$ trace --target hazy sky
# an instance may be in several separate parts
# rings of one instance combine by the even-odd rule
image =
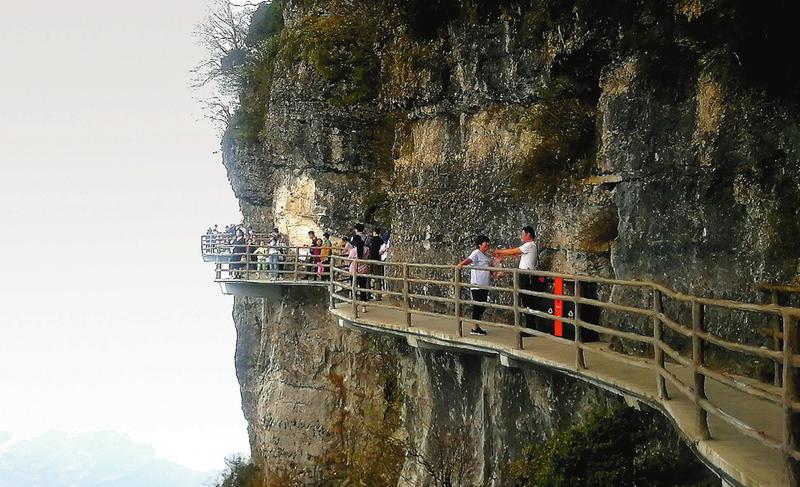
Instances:
[[[24,435],[51,429],[70,431],[113,430],[128,433],[135,440],[152,444],[158,454],[196,469],[218,468],[227,453],[249,450],[233,363],[235,333],[230,315],[231,302],[213,283],[213,269],[199,257],[199,235],[212,223],[224,224],[240,218],[218,154],[218,136],[208,122],[202,120],[189,88],[189,69],[203,55],[192,36],[193,26],[205,15],[206,0],[142,0],[135,2],[88,0],[1,3],[0,34],[0,254],[4,257],[0,285],[0,430]]]

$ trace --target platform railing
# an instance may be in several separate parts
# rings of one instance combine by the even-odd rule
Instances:
[[[756,286],[759,291],[768,296],[769,303],[775,305],[785,304],[786,301],[790,301],[792,297],[800,296],[800,287],[780,284],[764,283],[760,283]],[[760,332],[764,335],[770,338],[772,350],[782,350],[783,330],[782,331],[781,320],[777,317],[772,317],[769,321],[769,326],[760,328]],[[780,386],[782,378],[782,360],[774,360],[774,385]]]
[[[201,247],[201,255],[204,257],[226,255],[232,254],[235,246],[234,241],[237,236],[223,233],[202,234],[200,243]],[[248,238],[252,239],[257,242],[262,241],[269,241],[270,234],[255,233],[257,234],[249,234]]]
[[[505,275],[499,280],[503,285],[473,285],[462,281],[462,270],[452,265],[421,264],[351,259],[340,256],[331,256],[330,308],[342,302],[350,305],[353,318],[359,319],[359,306],[400,310],[404,315],[405,326],[414,327],[414,316],[452,317],[455,334],[464,336],[463,321],[498,328],[511,329],[517,334],[516,347],[523,350],[526,337],[543,337],[574,347],[574,366],[577,371],[587,368],[585,350],[651,370],[659,401],[665,403],[671,400],[669,390],[677,391],[692,402],[695,412],[695,431],[701,440],[712,439],[708,415],[713,415],[742,433],[781,453],[785,457],[791,480],[800,480],[800,398],[798,394],[796,369],[799,365],[797,326],[800,309],[768,304],[754,304],[695,296],[677,292],[652,282],[614,279],[563,273],[502,268],[468,266],[463,269],[482,270]],[[706,389],[707,378],[749,396],[778,405],[782,413],[782,435],[777,437],[727,412],[726,405],[708,397]],[[746,325],[777,320],[782,324],[782,349],[772,351],[764,344],[740,343],[709,332],[709,325],[718,325],[730,320],[739,320]],[[747,370],[754,360],[765,359],[781,364],[781,384],[732,373],[730,365],[737,362]],[[650,349],[646,359],[592,345],[585,340],[589,333]],[[566,324],[573,327],[573,339],[555,337],[550,333],[524,326],[527,315],[546,322]],[[572,304],[572,316],[558,316],[530,306],[530,297],[554,303],[558,300]],[[567,292],[560,294],[531,290],[530,279],[561,279]],[[492,302],[478,302],[462,297],[465,288],[487,289],[497,295]],[[464,316],[465,306],[483,306],[492,311],[493,320],[473,320]],[[583,294],[587,285],[611,288],[604,299]],[[352,280],[351,262],[368,265],[369,271]],[[684,366],[692,379],[685,382],[674,372],[677,366]],[[719,363],[720,353],[745,359]],[[589,311],[601,318],[591,322],[583,314]],[[614,301],[614,296],[634,296],[625,300]]]
[[[322,252],[330,247],[286,246],[236,245],[230,253],[230,259],[225,262],[217,262],[215,268],[215,279],[233,281],[262,281],[303,282],[323,280],[328,278],[330,274],[329,257],[324,257],[320,254],[315,255],[315,251]]]

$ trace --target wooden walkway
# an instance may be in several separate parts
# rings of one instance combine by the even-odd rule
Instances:
[[[465,283],[461,269],[454,266],[404,262],[361,261],[331,254],[331,266],[320,267],[310,249],[301,247],[271,247],[204,242],[204,254],[215,258],[215,278],[224,294],[257,297],[281,296],[287,286],[328,287],[331,312],[343,326],[403,336],[411,345],[460,353],[476,353],[498,356],[503,366],[544,366],[624,396],[628,402],[641,401],[663,412],[698,456],[727,482],[744,486],[783,486],[800,484],[800,368],[799,309],[778,305],[777,292],[800,293],[798,288],[768,286],[772,296],[770,304],[752,304],[683,294],[651,282],[527,270],[471,267],[475,270],[494,271],[499,277],[488,286]],[[713,347],[731,354],[746,371],[758,360],[773,364],[774,376],[770,383],[732,374],[725,368],[707,360],[706,347]],[[770,342],[745,343],[707,331],[748,315],[742,326],[759,326],[769,332]],[[479,304],[493,310],[499,322],[478,322],[489,334],[485,336],[464,336],[465,309]],[[610,351],[606,342],[587,342],[589,334],[636,343],[652,352],[648,359]],[[570,326],[575,340],[559,338],[525,327],[523,322],[532,317],[550,322],[556,335]],[[465,298],[467,288],[488,290],[494,297],[489,304]],[[554,282],[553,291],[533,290],[533,279]],[[271,249],[280,251],[279,263],[270,267],[263,251]],[[626,320],[651,324],[635,332],[618,325]],[[596,291],[598,286],[623,290],[618,299],[606,291],[601,299]],[[380,303],[359,301],[352,298],[367,299],[361,291],[384,297]],[[360,274],[354,283],[349,268],[368,267],[371,274]],[[616,317],[600,326],[596,313]],[[528,303],[534,297],[550,304],[542,307]],[[213,254],[227,253],[232,257],[226,261]],[[362,289],[370,279],[376,289]],[[368,312],[357,311],[366,304]]]
[[[598,342],[587,348],[585,354],[586,368],[579,370],[575,367],[575,351],[572,345],[541,337],[525,337],[523,350],[516,348],[517,334],[509,328],[485,326],[489,335],[458,337],[456,318],[413,315],[411,327],[407,327],[405,313],[401,310],[367,305],[368,312],[353,318],[352,307],[349,303],[339,303],[330,311],[342,324],[374,332],[387,333],[409,337],[416,346],[453,350],[468,353],[484,353],[498,356],[504,364],[529,364],[555,370],[611,391],[645,403],[661,411],[671,420],[690,446],[711,468],[728,481],[745,486],[776,487],[790,485],[785,464],[780,453],[740,433],[723,421],[709,417],[712,440],[702,440],[696,429],[695,405],[681,393],[668,385],[672,400],[659,400],[653,369],[653,361],[625,356],[625,360],[617,360],[596,352],[592,348],[606,348],[607,344]],[[713,403],[730,405],[726,412],[776,437],[780,437],[782,412],[777,405],[748,395],[714,381],[709,381],[706,387],[707,396]],[[668,363],[666,368],[682,380],[691,383],[692,371],[681,365]]]

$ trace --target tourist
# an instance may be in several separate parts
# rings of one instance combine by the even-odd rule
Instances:
[[[330,238],[330,233],[324,231],[323,236],[321,243],[320,259],[322,266],[322,272],[321,272],[323,279],[330,279],[331,275],[330,267],[332,250],[332,244]]]
[[[232,249],[231,262],[229,266],[231,277],[235,279],[237,278],[241,278],[241,274],[239,271],[242,267],[241,261],[246,251],[246,241],[243,232],[239,231],[235,234],[235,238],[231,241]]]
[[[314,271],[317,273],[312,277],[316,280],[320,280],[324,278],[324,268],[322,252],[323,250],[323,238],[317,238],[313,249],[314,255],[312,258],[314,262]]]
[[[362,242],[366,242],[366,237],[364,233],[364,225],[360,223],[356,223],[352,230],[352,234],[361,238]],[[345,253],[349,253],[352,248],[352,244],[350,239],[347,239],[345,246]]]
[[[380,234],[380,228],[374,227],[367,243],[370,250],[370,255],[375,260],[380,259],[380,250],[384,242]],[[371,264],[371,275],[382,276],[384,275],[384,268],[382,264]],[[377,290],[383,290],[383,279],[379,278],[372,278],[371,288]],[[373,293],[373,298],[376,300],[381,300],[381,293]]]
[[[256,258],[257,264],[257,271],[256,278],[258,279],[262,279],[266,277],[266,272],[264,272],[268,270],[268,257],[270,249],[266,244],[264,240],[261,240],[258,247],[255,249],[254,254]]]
[[[466,258],[455,267],[460,269],[467,265],[479,267],[491,267],[492,260],[487,253],[489,249],[489,240],[487,236],[483,235],[479,235],[475,240],[476,249]],[[487,270],[470,269],[470,284],[474,286],[489,286],[491,282],[491,271]],[[485,335],[488,333],[481,328],[478,322],[482,319],[486,307],[479,305],[472,305],[471,317],[474,322],[470,334],[475,335]],[[471,286],[470,291],[472,301],[486,303],[488,299],[489,290]]]
[[[350,240],[347,236],[343,236],[340,240],[340,244],[337,248],[337,255],[342,256],[347,256],[351,247]]]
[[[281,250],[280,245],[280,234],[277,228],[274,228],[269,237],[268,248],[268,265],[270,272],[270,279],[275,280],[279,278],[279,266]]]
[[[381,247],[379,251],[381,261],[385,261],[389,258],[390,252],[390,237],[388,232],[383,235],[384,244]]]
[[[495,250],[493,256],[501,260],[511,256],[520,256],[519,269],[524,270],[538,270],[538,249],[535,240],[535,232],[532,226],[526,226],[522,228],[520,236],[523,242],[521,246],[508,249],[499,249]],[[541,290],[540,281],[537,276],[525,273],[520,273],[519,278],[519,285],[521,290],[536,291]],[[519,298],[522,306],[530,310],[535,309],[538,302],[536,297],[526,294],[520,293]],[[536,316],[525,313],[526,327],[531,328],[535,328]]]
[[[315,237],[312,242],[310,250],[310,263],[312,264],[310,268],[313,274],[309,277],[315,281],[318,277],[316,272],[321,261],[321,240]]]
[[[246,239],[245,256],[244,261],[246,262],[245,266],[246,270],[245,276],[249,279],[251,275],[250,271],[256,268],[255,260],[256,262],[256,255],[253,253],[256,249],[256,244],[255,239],[251,233]]]
[[[354,229],[354,234],[359,236],[362,240],[362,241],[366,242],[366,236],[364,232],[364,228],[365,230],[364,224],[360,223],[356,223],[354,226],[353,231]]]
[[[349,270],[352,276],[356,280],[356,285],[359,289],[358,298],[362,303],[361,310],[366,313],[366,308],[365,304],[369,297],[367,290],[368,282],[368,277],[357,276],[360,274],[366,274],[368,271],[368,264],[361,262],[358,263],[354,260],[350,262]],[[352,248],[349,251],[348,256],[350,259],[368,260],[370,250],[364,243],[362,239],[359,235],[354,235],[351,241]],[[353,296],[354,301],[357,298]]]

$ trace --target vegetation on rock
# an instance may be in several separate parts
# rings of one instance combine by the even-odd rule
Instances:
[[[611,487],[643,485],[656,487],[663,486],[711,486],[720,484],[683,444],[668,445],[664,438],[668,436],[659,428],[661,422],[654,411],[638,412],[630,407],[594,411],[583,422],[556,434],[542,444],[527,447],[522,457],[510,463],[507,468],[507,485],[514,487],[605,486]]]

